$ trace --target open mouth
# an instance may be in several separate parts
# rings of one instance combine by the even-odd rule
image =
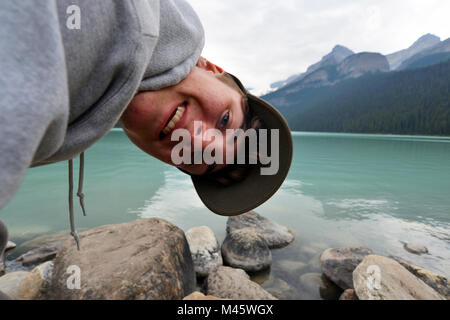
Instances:
[[[177,107],[171,116],[168,120],[166,125],[162,130],[160,134],[160,139],[162,139],[171,133],[175,128],[178,123],[182,118],[186,110],[187,104],[186,102],[181,105]]]

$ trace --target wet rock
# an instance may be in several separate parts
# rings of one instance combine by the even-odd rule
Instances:
[[[51,283],[47,295],[47,299],[96,300],[140,300],[147,299],[152,300],[181,299],[194,291],[196,283],[194,266],[188,244],[183,231],[163,219],[153,219],[141,219],[127,223],[97,227],[80,233],[81,251],[78,251],[73,239],[66,240],[60,249],[54,262],[54,269]]]
[[[300,249],[300,254],[306,257],[311,257],[315,255],[319,252],[318,249],[308,246],[302,246]]]
[[[288,260],[284,259],[285,260],[281,260],[276,263],[277,268],[283,273],[294,275],[302,274],[308,267],[306,263],[299,261]]]
[[[23,243],[16,249],[20,250],[22,252],[26,252],[36,248],[45,247],[55,247],[59,249],[64,241],[71,238],[70,232],[64,231],[48,235],[44,235],[34,238]],[[78,232],[83,231],[83,229],[79,229]]]
[[[17,300],[33,300],[38,298],[42,293],[42,291],[45,287],[45,282],[41,275],[40,271],[37,269],[33,269],[31,272],[21,271],[9,273],[0,278],[0,290],[5,294],[12,299]]]
[[[279,278],[272,278],[261,286],[273,296],[281,300],[295,300],[302,299],[301,294],[295,288],[285,281]]]
[[[269,280],[271,275],[271,268],[269,268],[262,270],[263,271],[249,273],[250,279],[260,285],[261,285]]]
[[[33,266],[25,266],[20,262],[13,260],[11,261],[7,261],[6,266],[6,273],[14,272],[19,271],[31,271],[33,268]]]
[[[410,243],[403,243],[403,248],[407,251],[411,253],[419,255],[428,253],[428,249],[424,246],[418,244]]]
[[[257,229],[266,241],[269,248],[281,248],[291,243],[295,239],[293,232],[286,227],[278,224],[264,217],[253,211],[237,216],[229,217],[227,223],[227,233],[230,233],[236,230],[248,227],[251,227]]]
[[[316,272],[321,272],[321,268],[320,259],[321,253],[318,253],[312,257],[308,262],[308,268],[313,271]]]
[[[354,289],[346,289],[341,295],[339,298],[339,300],[358,300],[358,299],[355,293]]]
[[[394,259],[410,272],[440,294],[450,300],[450,284],[447,278],[421,267],[414,264],[406,260],[396,257],[391,257]]]
[[[209,273],[207,280],[207,294],[210,295],[222,298],[236,300],[275,300],[277,299],[256,283],[250,280],[249,276],[241,269],[236,269],[226,266],[222,266]]]
[[[321,252],[329,247],[325,242],[315,241],[309,242],[307,246],[312,248],[316,250]]]
[[[192,293],[184,298],[182,299],[185,300],[221,300],[225,300],[223,299],[208,295],[209,296],[206,296],[202,293],[198,291],[196,291]]]
[[[301,245],[298,251],[300,255],[303,259],[301,260],[305,260],[310,259],[315,256],[320,255],[324,250],[328,248],[329,247],[325,244],[321,242],[309,242],[309,243]]]
[[[46,246],[47,247],[42,247],[33,249],[27,252],[16,259],[15,261],[20,262],[25,266],[30,266],[34,265],[54,259],[59,248]]]
[[[198,227],[192,228],[186,232],[186,238],[188,242],[192,256],[196,273],[198,277],[206,277],[211,270],[223,264],[220,247],[216,238],[213,232],[209,227],[202,226]]]
[[[242,229],[238,229],[228,234],[223,242],[221,250],[223,259],[226,264],[235,268],[239,268],[251,272],[257,272],[269,268],[272,262],[272,254],[266,242],[257,229],[253,228],[244,228]]]
[[[307,273],[300,276],[299,281],[301,286],[311,297],[311,299],[319,299],[321,298],[327,300],[337,300],[341,294],[342,290],[323,275],[319,273]]]
[[[369,248],[361,247],[343,247],[345,248],[328,249],[323,252],[320,257],[320,264],[322,272],[333,282],[344,290],[348,288],[353,288],[353,283],[352,272],[363,259],[366,256],[373,253]]]
[[[6,252],[10,250],[15,249],[17,246],[14,242],[10,241],[8,241],[6,246],[5,251]]]
[[[396,261],[386,257],[375,255],[367,255],[364,259],[353,272],[354,287],[356,294],[360,300],[441,300],[445,299],[421,280],[416,277]]]

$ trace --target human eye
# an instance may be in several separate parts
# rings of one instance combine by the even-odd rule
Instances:
[[[231,118],[231,112],[229,111],[227,111],[222,117],[219,124],[219,128],[222,129],[226,127],[229,123]]]

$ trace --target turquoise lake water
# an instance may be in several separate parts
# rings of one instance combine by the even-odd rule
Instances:
[[[367,246],[379,254],[399,256],[446,276],[450,276],[450,138],[376,135],[310,133],[294,133],[294,157],[291,170],[285,183],[275,196],[254,211],[292,229],[296,236],[296,241],[286,248],[273,251],[273,265],[269,274],[256,280],[263,284],[271,277],[283,277],[283,269],[277,264],[282,260],[301,261],[308,265],[304,272],[319,272],[317,258],[324,248],[357,245]],[[186,231],[191,227],[205,225],[212,228],[220,242],[225,238],[226,218],[215,215],[205,208],[197,196],[188,176],[148,156],[132,145],[120,129],[115,129],[86,152],[85,194],[88,217],[83,217],[76,200],[76,226],[80,229],[150,217],[164,218]],[[67,162],[30,169],[23,183],[11,202],[0,213],[0,217],[9,227],[11,240],[19,245],[12,257],[20,254],[20,244],[35,237],[69,229],[67,194]],[[427,247],[430,253],[418,256],[405,251],[402,242],[418,243]],[[320,298],[318,292],[312,292],[311,297]]]

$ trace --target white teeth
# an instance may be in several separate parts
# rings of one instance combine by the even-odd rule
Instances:
[[[175,114],[170,120],[166,126],[162,131],[165,135],[168,135],[175,127],[182,117],[185,111],[186,107],[184,106],[179,106]]]

